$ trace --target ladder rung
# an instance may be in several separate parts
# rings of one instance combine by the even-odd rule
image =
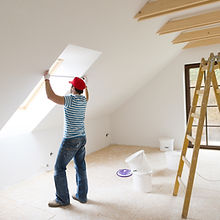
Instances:
[[[187,140],[188,138],[189,142],[190,140],[193,145],[195,143],[195,139],[189,135],[187,135]]]
[[[178,181],[181,185],[186,192],[186,187],[184,183],[181,178],[181,177],[178,176]]]
[[[185,156],[182,156],[182,159],[186,165],[190,168],[191,164],[186,158]]]
[[[192,112],[191,117],[198,118],[199,120],[200,116],[201,115],[194,113],[193,113]]]
[[[203,72],[204,71],[208,69],[208,65],[206,65],[202,67]],[[217,63],[215,66],[214,64],[214,70],[219,69],[219,67]]]
[[[201,95],[205,94],[204,93],[204,90],[198,90],[197,89],[196,94]]]

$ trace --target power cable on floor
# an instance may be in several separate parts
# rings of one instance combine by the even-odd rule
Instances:
[[[202,176],[202,175],[197,172],[199,171],[196,171],[196,173],[198,176],[206,181],[211,182],[220,182],[220,180],[212,180]]]

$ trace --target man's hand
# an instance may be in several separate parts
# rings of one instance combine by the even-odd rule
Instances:
[[[88,79],[85,75],[83,78],[82,76],[82,78],[85,83],[87,88],[88,80]]]
[[[49,70],[44,71],[44,72],[43,76],[44,74],[44,79],[47,80],[49,80],[50,77]]]

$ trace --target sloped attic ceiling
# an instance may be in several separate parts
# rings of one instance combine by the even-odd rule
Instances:
[[[0,114],[0,128],[5,123],[16,109],[24,100],[40,79],[44,70],[49,68],[66,46],[70,44],[96,50],[102,52],[102,54],[96,63],[88,70],[87,74],[89,83],[90,99],[88,109],[88,117],[94,117],[100,115],[106,115],[112,112],[130,97],[168,63],[172,59],[181,51],[182,45],[172,45],[171,41],[177,33],[159,36],[155,33],[172,15],[167,15],[139,22],[134,19],[134,16],[146,2],[146,0],[92,0],[66,0],[62,1],[58,0],[20,0],[16,1],[12,0],[1,0],[0,15],[0,23],[1,31],[0,40],[1,48],[0,57],[1,61],[0,80],[0,99],[1,103]],[[216,7],[216,3],[200,8]],[[175,14],[180,14],[184,12],[179,12]]]

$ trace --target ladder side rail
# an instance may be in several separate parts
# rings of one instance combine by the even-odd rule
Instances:
[[[217,62],[220,70],[220,52],[219,52],[217,58]]]
[[[218,88],[218,84],[217,79],[215,73],[215,71],[212,77],[212,84],[214,91],[216,99],[217,105],[220,113],[220,93],[217,92]]]
[[[198,77],[197,76],[197,81],[193,98],[192,107],[191,107],[188,119],[187,127],[185,136],[184,138],[184,142],[180,159],[179,161],[179,165],[176,177],[173,193],[173,196],[177,196],[177,195],[179,188],[179,184],[178,177],[181,177],[182,175],[183,168],[184,164],[184,162],[182,159],[183,155],[185,157],[187,150],[189,142],[188,138],[187,140],[187,135],[191,133],[191,130],[194,118],[190,116],[192,115],[191,114],[195,112],[199,96],[196,92],[198,90],[200,90],[204,74],[203,67],[206,63],[205,59],[203,57],[201,60]]]
[[[207,78],[205,83],[204,94],[202,99],[202,103],[200,113],[200,117],[196,134],[195,143],[193,151],[192,159],[189,176],[187,184],[186,192],[184,202],[182,213],[182,218],[187,218],[190,200],[191,198],[192,189],[194,181],[195,171],[196,169],[201,140],[204,123],[204,122],[208,100],[212,78],[214,73],[214,64],[215,60],[213,52],[210,56],[209,61],[208,67]]]
[[[216,99],[219,111],[220,113],[220,93],[218,93],[218,82],[216,76],[216,74],[214,74],[212,79],[212,83]],[[217,68],[213,68],[216,69],[220,69],[220,53],[218,53],[217,57],[216,55],[217,65],[213,65],[219,67]]]

